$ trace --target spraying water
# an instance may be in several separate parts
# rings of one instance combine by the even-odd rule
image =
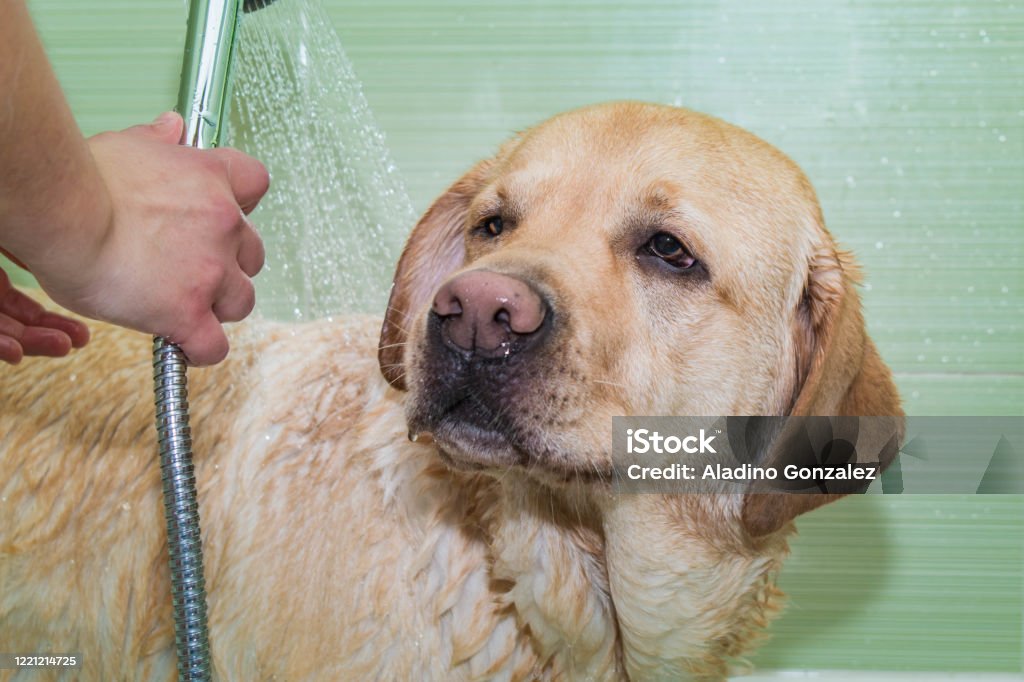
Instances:
[[[318,0],[281,0],[242,18],[236,51],[229,143],[257,157],[267,166],[272,180],[270,190],[251,217],[266,245],[267,259],[264,271],[256,278],[258,311],[269,318],[300,321],[347,312],[384,312],[394,265],[403,239],[416,219],[411,203],[338,36]]]

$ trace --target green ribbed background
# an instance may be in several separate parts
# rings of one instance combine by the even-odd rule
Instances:
[[[910,414],[1022,415],[1024,407],[1021,256],[1024,251],[1024,8],[1009,1],[863,0],[568,2],[338,1],[326,2],[418,209],[510,133],[566,108],[607,99],[635,98],[681,104],[724,117],[761,135],[799,161],[819,190],[828,224],[866,267],[865,298],[871,332],[896,374]],[[850,499],[807,517],[782,581],[792,598],[788,614],[774,627],[774,640],[754,660],[765,668],[986,671],[1021,672],[1024,599],[1024,502],[1018,496],[933,497]],[[30,4],[82,128],[89,133],[150,119],[174,103],[184,27],[184,3],[174,0],[36,0]]]

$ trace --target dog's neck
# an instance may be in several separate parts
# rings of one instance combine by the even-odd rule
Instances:
[[[670,679],[704,681],[725,679],[730,660],[749,649],[781,602],[781,593],[773,586],[787,547],[784,533],[753,545],[744,535],[723,529],[738,499],[722,496],[615,495],[586,483],[552,489],[531,480],[524,472],[506,472],[498,482],[497,511],[487,524],[493,560],[492,577],[508,584],[507,599],[515,609],[520,625],[528,629],[542,665],[558,679]]]
[[[508,584],[507,600],[515,609],[521,626],[528,628],[542,665],[555,678],[580,679],[619,679],[623,678],[614,612],[609,593],[604,558],[604,540],[599,513],[584,491],[576,488],[554,491],[531,480],[523,472],[508,472],[497,482],[500,492],[497,510],[488,524],[493,558],[493,577]]]

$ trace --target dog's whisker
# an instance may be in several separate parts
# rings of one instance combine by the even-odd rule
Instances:
[[[402,310],[389,305],[387,308],[388,311],[393,311],[401,315],[404,319],[403,321],[414,319],[414,315]],[[395,321],[393,318],[389,318],[388,322],[397,328],[403,333],[407,335],[411,332],[409,329]]]

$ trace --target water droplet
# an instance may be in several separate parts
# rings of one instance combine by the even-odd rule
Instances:
[[[272,187],[252,216],[264,240],[268,257],[264,274],[256,280],[258,311],[266,316],[301,321],[344,312],[378,312],[384,308],[394,261],[406,233],[416,218],[407,192],[367,102],[357,75],[324,8],[316,2],[281,2],[242,17],[233,74],[234,89],[228,143],[261,158],[273,178]]]

